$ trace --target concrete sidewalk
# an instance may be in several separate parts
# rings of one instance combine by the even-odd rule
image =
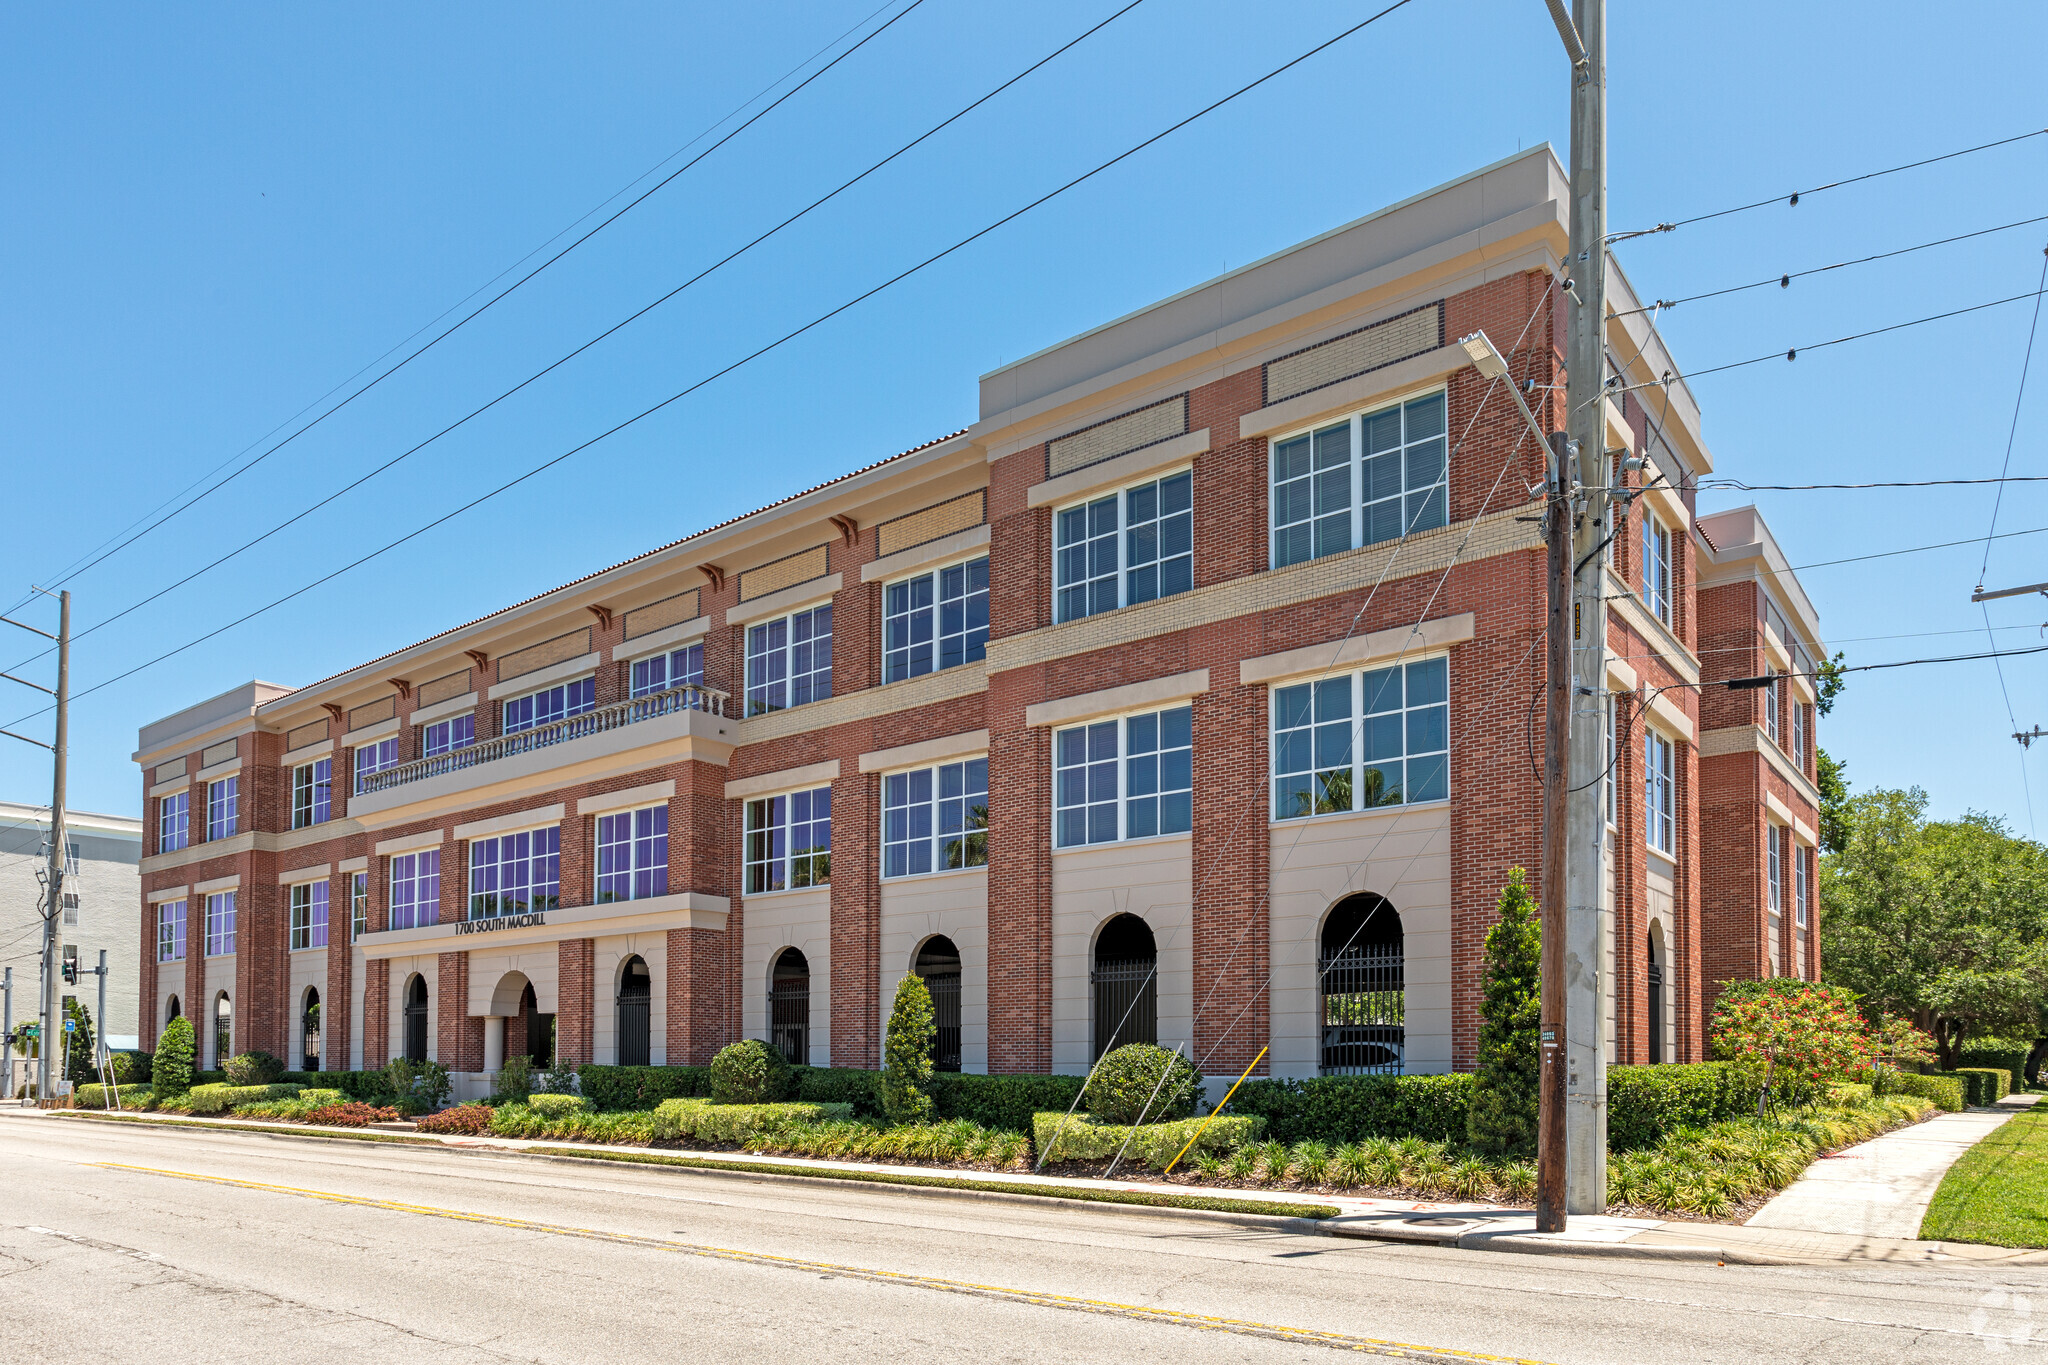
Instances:
[[[1968,1150],[2018,1112],[2033,1105],[2039,1096],[2014,1094],[1991,1107],[1938,1116],[1821,1158],[1747,1222],[1751,1228],[1889,1239],[1914,1239],[1945,1172]]]

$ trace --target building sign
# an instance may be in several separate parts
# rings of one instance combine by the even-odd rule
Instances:
[[[540,927],[546,924],[545,914],[541,911],[486,919],[457,921],[455,927],[459,934],[485,933],[524,927]]]

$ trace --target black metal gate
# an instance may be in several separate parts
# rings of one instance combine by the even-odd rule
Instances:
[[[1133,1043],[1157,1044],[1157,1003],[1156,958],[1118,961],[1100,961],[1091,974],[1094,1002],[1094,1037],[1093,1058],[1098,1059],[1111,1049]]]
[[[1661,1064],[1664,1060],[1663,1036],[1664,998],[1664,974],[1662,964],[1657,961],[1653,943],[1647,966],[1648,1060],[1650,1064]]]
[[[309,989],[302,1017],[302,1072],[312,1073],[320,1071],[320,1048],[321,1004],[317,990]]]
[[[427,992],[423,978],[414,976],[409,984],[404,1009],[404,1056],[411,1061],[427,1061],[427,1039],[428,1005]]]
[[[961,975],[956,972],[930,975],[924,978],[931,997],[936,1030],[932,1045],[931,1054],[935,1071],[958,1072],[961,1068],[962,1031],[961,1020]]]
[[[1400,1074],[1403,1066],[1405,1035],[1404,969],[1402,944],[1396,943],[1357,945],[1319,961],[1322,1006],[1321,1073],[1327,1075]]]
[[[644,963],[637,958],[628,964],[622,975],[616,999],[618,1030],[618,1064],[624,1066],[645,1066],[650,1064],[651,1052],[650,1042],[651,982]]]
[[[808,1063],[808,1031],[810,992],[807,966],[797,954],[797,969],[792,971],[780,961],[768,994],[768,1007],[771,1044],[794,1066]],[[784,960],[793,955],[791,951],[785,951]]]

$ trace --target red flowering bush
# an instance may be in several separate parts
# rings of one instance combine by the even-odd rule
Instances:
[[[420,1132],[459,1135],[479,1135],[488,1133],[493,1112],[492,1108],[483,1104],[472,1103],[458,1106],[421,1117],[415,1125]]]
[[[394,1121],[400,1117],[398,1109],[352,1101],[321,1107],[310,1111],[305,1117],[308,1122],[330,1126],[361,1127],[374,1123]]]
[[[1851,991],[1797,980],[1775,979],[1728,988],[1716,1003],[1711,1026],[1716,1055],[1761,1069],[1760,1113],[1774,1083],[1790,1079],[1810,1083],[1844,1075],[1865,1062],[1870,1046]]]

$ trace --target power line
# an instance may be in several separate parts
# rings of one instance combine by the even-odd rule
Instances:
[[[1397,0],[1383,9],[1270,71],[939,251],[632,416],[366,554],[239,617],[136,666],[73,694],[74,699],[88,695],[162,662],[292,600],[392,550],[526,482],[558,464],[661,411],[702,388],[802,336],[879,293],[945,259],[1027,213],[1078,186],[1413,2]]]
[[[390,377],[540,274],[745,131],[917,8],[925,0],[909,0],[902,10],[744,122],[467,315],[322,414],[169,513],[67,574],[64,581],[83,573],[148,534],[228,484]]]
[[[1658,300],[1649,306],[1616,313],[1610,316],[1626,317],[1654,311],[1672,309],[1682,304],[1730,295],[1776,284],[1783,288],[1795,280],[1854,266],[1867,264],[2048,220],[2048,214],[2016,222],[1810,269],[1787,273],[1746,284],[1738,285],[1672,300]]]
[[[2005,298],[1824,341],[1701,370],[1691,371],[1677,377],[1689,380],[1712,374],[1778,359],[1793,361],[1801,351],[1816,350],[1992,308],[2027,299],[2039,299],[2044,291],[2038,289]],[[1668,381],[1660,380],[1651,382],[1657,385]]]
[[[1882,177],[2030,139],[2048,133],[2048,129],[2039,129],[1998,140],[1817,186],[1811,189],[1795,191],[1788,196],[1782,195],[1657,225],[1649,229],[1609,234],[1608,243],[1645,236],[1672,232],[1678,228],[1780,203],[1796,208],[1801,198],[1825,191]]]
[[[1775,491],[1833,491],[1956,486],[2000,485],[2011,483],[2048,482],[2048,475],[2032,476],[2002,475],[1996,478],[1969,478],[1786,485],[1767,485],[1753,484],[1731,479],[1706,479],[1698,481],[1694,486],[1703,490]]]
[[[159,599],[273,537],[445,437],[681,293],[897,159],[1021,81],[1138,6],[1145,0],[1131,0],[1112,14],[807,205],[541,369],[420,442],[389,459],[288,518],[170,584],[104,618],[78,634],[82,638]]]

